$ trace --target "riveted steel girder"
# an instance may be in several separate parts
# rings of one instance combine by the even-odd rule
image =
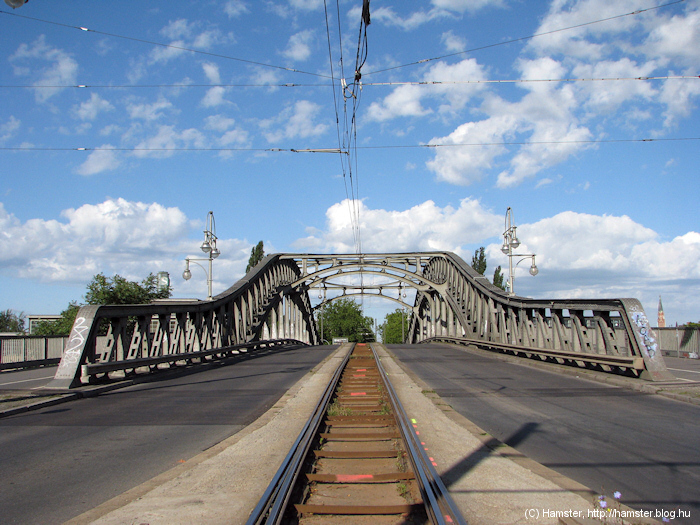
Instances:
[[[159,363],[187,360],[263,340],[296,340],[315,345],[319,339],[308,290],[341,290],[344,296],[371,294],[413,308],[406,342],[415,343],[433,340],[472,344],[503,352],[612,371],[621,371],[658,380],[670,379],[654,334],[640,303],[634,299],[586,300],[547,300],[510,296],[474,270],[455,254],[446,252],[388,254],[275,254],[267,257],[232,287],[209,301],[163,301],[148,305],[116,306],[88,306],[80,309],[51,387],[68,388],[82,384],[82,379],[113,370],[127,370]],[[416,289],[414,305],[405,305],[401,292],[407,288]]]

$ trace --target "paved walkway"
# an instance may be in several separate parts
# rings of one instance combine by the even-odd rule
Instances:
[[[112,525],[137,524],[243,524],[293,443],[338,364],[350,346],[344,345],[300,381],[264,415],[247,428],[209,450],[146,483],[127,492],[70,521],[70,525],[87,524]],[[388,374],[409,416],[413,418],[437,469],[469,524],[572,524],[603,523],[603,520],[587,520],[601,512],[596,495],[586,488],[530,460],[496,440],[454,411],[437,396],[422,385],[419,379],[410,377],[382,347],[380,354]],[[619,511],[631,510],[608,501],[610,507]],[[624,523],[657,523],[636,518]],[[608,519],[604,522],[623,523]]]

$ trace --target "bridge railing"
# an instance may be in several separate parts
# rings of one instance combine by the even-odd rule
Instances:
[[[233,352],[241,349],[294,341],[314,345],[318,339],[309,298],[305,290],[294,289],[288,285],[299,276],[299,269],[293,262],[280,260],[278,254],[267,257],[232,287],[209,301],[192,300],[188,301],[168,300],[146,305],[118,305],[85,306],[80,309],[65,347],[63,356],[49,388],[71,388],[93,380],[96,376],[118,370],[132,371],[145,366],[154,367],[161,363],[175,364]]]
[[[0,370],[56,364],[60,361],[65,344],[68,338],[63,336],[0,336]]]
[[[408,339],[414,343],[433,340],[457,341],[499,351],[610,371],[620,372],[655,380],[668,380],[674,378],[666,369],[657,338],[640,303],[635,299],[590,300],[532,299],[510,295],[493,285],[454,254],[447,253],[432,259],[423,269],[423,275],[434,284],[434,289],[417,294]]]

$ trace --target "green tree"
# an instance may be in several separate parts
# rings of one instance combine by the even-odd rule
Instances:
[[[494,271],[493,282],[494,285],[504,290],[505,290],[504,275],[502,271],[500,264]]]
[[[255,247],[251,249],[251,253],[246,270],[246,274],[260,262],[264,257],[263,241],[261,240]]]
[[[331,341],[335,337],[347,337],[350,342],[363,342],[374,341],[374,334],[372,330],[373,320],[371,317],[365,317],[362,312],[361,306],[351,299],[342,298],[332,302],[324,307],[319,314],[318,325],[323,327],[323,340]]]
[[[157,276],[151,273],[140,283],[127,280],[117,274],[110,279],[101,273],[94,276],[88,285],[85,297],[86,304],[95,305],[109,304],[114,305],[139,304],[146,304],[158,299],[164,299],[170,297],[172,292],[171,288],[165,289],[159,288]],[[35,334],[44,336],[53,335],[60,335],[69,336],[80,306],[77,302],[72,301],[65,310],[61,312],[61,319],[54,321],[45,321],[38,324],[35,330]]]
[[[110,304],[114,305],[137,304],[146,304],[158,299],[164,299],[171,297],[171,289],[159,289],[157,276],[151,273],[140,283],[129,281],[117,274],[112,279],[100,274],[95,275],[87,287],[85,298],[87,304],[95,305]]]
[[[10,309],[0,311],[0,332],[24,333],[24,326],[25,318],[24,313],[20,312],[19,315]]]
[[[61,319],[53,321],[41,321],[34,329],[34,335],[43,336],[49,336],[56,335],[67,336],[69,335],[80,307],[75,301],[72,301],[65,310],[61,312]]]
[[[487,263],[485,253],[485,249],[483,246],[476,250],[472,259],[471,265],[479,274],[484,275],[487,267]]]
[[[404,342],[402,336],[405,337],[408,333],[409,316],[403,309],[399,308],[392,312],[386,315],[385,320],[382,326],[382,341],[386,344],[399,344]]]

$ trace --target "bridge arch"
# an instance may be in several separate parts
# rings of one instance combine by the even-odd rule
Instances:
[[[309,291],[336,289],[386,298],[410,307],[413,312],[406,342],[415,343],[434,340],[470,344],[503,352],[612,371],[621,371],[660,380],[670,379],[653,331],[639,301],[631,299],[587,300],[532,299],[510,295],[493,285],[456,255],[448,252],[388,254],[275,254],[267,257],[232,287],[208,301],[170,300],[147,305],[120,306],[108,305],[84,307],[79,311],[52,384],[55,389],[77,386],[87,377],[162,363],[173,363],[226,353],[248,345],[266,344],[281,340],[317,344],[319,336]],[[413,306],[384,293],[390,291],[400,293],[408,287],[417,290]]]

